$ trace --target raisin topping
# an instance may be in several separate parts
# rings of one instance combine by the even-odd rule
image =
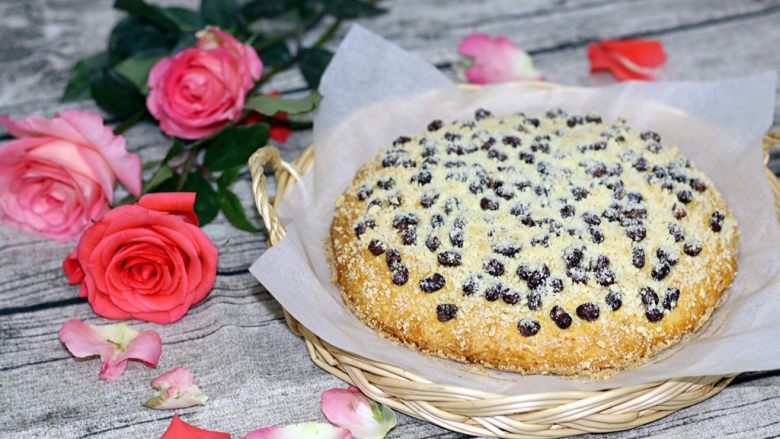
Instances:
[[[560,209],[560,213],[563,218],[566,218],[571,217],[575,215],[575,210],[574,206],[570,205],[565,205],[564,207]]]
[[[377,186],[382,189],[387,190],[388,190],[394,187],[395,182],[393,178],[391,177],[388,178],[384,180],[378,180],[377,182]]]
[[[357,237],[359,238],[365,233],[367,229],[374,229],[376,225],[375,221],[371,219],[369,219],[362,222],[359,222],[356,226],[354,230],[356,234]]]
[[[564,250],[563,258],[567,268],[571,268],[575,267],[580,266],[583,260],[584,256],[584,248],[575,247],[571,247]]]
[[[674,237],[675,242],[679,242],[685,240],[685,236],[683,231],[682,229],[678,224],[674,223],[670,223],[669,225],[668,223],[668,230],[670,234]]]
[[[671,271],[671,265],[666,261],[660,263],[653,268],[651,272],[651,277],[654,279],[659,281],[664,279]]]
[[[686,204],[690,203],[693,199],[693,195],[691,191],[687,190],[683,190],[677,193],[677,199],[684,204]]]
[[[600,314],[600,311],[598,306],[592,303],[585,303],[580,305],[576,309],[576,315],[581,319],[590,322],[594,321],[598,319]]]
[[[438,130],[443,127],[443,122],[439,119],[431,121],[427,127],[427,131],[433,132]]]
[[[572,323],[572,317],[560,306],[556,305],[551,309],[550,316],[551,318],[558,327],[562,329],[566,329],[570,327]]]
[[[438,273],[434,273],[433,275],[424,278],[420,280],[419,284],[420,288],[423,292],[429,293],[437,291],[443,288],[446,284],[446,280],[444,276]]]
[[[647,140],[651,140],[655,142],[661,142],[661,138],[659,133],[652,131],[648,131],[641,132],[640,137],[641,139],[647,141]]]
[[[720,232],[722,229],[722,225],[725,217],[721,212],[716,211],[712,215],[709,221],[709,225],[710,229],[714,232]]]
[[[460,140],[462,136],[461,135],[461,134],[450,132],[448,132],[444,134],[444,138],[448,141],[451,141]]]
[[[498,298],[502,296],[505,290],[502,284],[498,283],[493,284],[486,288],[484,295],[486,300],[491,302],[498,300]]]
[[[576,201],[580,201],[584,199],[588,196],[589,192],[584,188],[580,187],[575,187],[571,189],[571,192],[575,200]]]
[[[402,266],[400,253],[396,249],[391,249],[386,251],[386,261],[388,266],[390,270],[394,270]]]
[[[489,150],[494,146],[496,142],[495,138],[491,137],[490,137],[482,144],[481,149],[484,150]]]
[[[395,216],[392,222],[393,227],[398,230],[405,230],[411,226],[415,226],[418,224],[418,220],[415,214],[411,213],[405,214],[399,214]]]
[[[515,148],[521,145],[521,140],[519,137],[515,136],[507,136],[503,137],[502,142],[504,145],[508,145],[513,147],[514,148]]]
[[[635,267],[640,269],[644,267],[645,263],[645,253],[643,247],[634,247],[632,251],[632,263]]]
[[[490,116],[491,116],[491,112],[483,108],[480,108],[475,111],[475,119],[479,121]]]
[[[541,327],[539,321],[528,318],[523,318],[518,321],[517,326],[519,331],[522,336],[526,337],[530,337],[535,335],[539,332]]]
[[[533,291],[526,296],[527,301],[527,305],[529,310],[533,311],[541,309],[543,305],[541,295],[538,291]]]
[[[489,259],[483,264],[483,268],[489,275],[494,276],[500,276],[504,273],[505,269],[503,264],[499,261],[495,259]]]
[[[644,287],[640,289],[640,297],[643,304],[647,307],[651,307],[657,305],[659,301],[659,298],[657,294],[652,288],[648,287]]]
[[[431,227],[433,228],[437,228],[441,226],[444,222],[444,218],[441,214],[437,213],[438,214],[434,214],[431,218]]]
[[[361,185],[357,193],[357,198],[361,201],[363,201],[370,197],[373,193],[373,189],[372,189],[365,185]]]
[[[460,254],[452,251],[444,251],[438,254],[438,262],[442,265],[448,267],[453,267],[458,266],[462,263]]]
[[[706,184],[702,181],[698,179],[694,178],[693,177],[690,181],[690,185],[694,190],[698,192],[702,192],[706,190],[707,188]]]
[[[430,183],[432,179],[432,175],[430,171],[424,169],[415,174],[411,178],[411,182],[415,182],[422,186]]]
[[[607,295],[605,299],[606,303],[610,307],[612,311],[616,311],[622,307],[622,301],[623,297],[622,293],[614,291],[610,291]]]
[[[483,197],[480,201],[480,206],[482,210],[489,210],[493,211],[498,210],[499,206],[498,202],[497,202],[486,197]]]
[[[680,290],[677,288],[667,288],[664,295],[662,306],[667,310],[671,310],[675,308],[679,299],[680,294]]]
[[[601,224],[601,221],[598,215],[597,215],[593,213],[587,212],[582,215],[582,218],[585,223],[589,225],[596,226]]]
[[[472,295],[478,292],[480,288],[482,280],[481,275],[477,274],[472,274],[467,277],[462,286],[462,290],[465,295]]]
[[[542,266],[538,268],[531,271],[526,281],[527,285],[529,289],[533,290],[543,285],[551,273],[549,269],[546,264],[542,264]],[[519,270],[518,268],[518,276],[520,276]]]
[[[451,320],[456,317],[458,310],[457,306],[453,304],[438,304],[437,307],[437,319],[443,323]]]
[[[501,297],[504,302],[510,305],[517,304],[520,300],[520,295],[517,291],[507,288],[501,293]]]
[[[648,166],[648,161],[643,157],[641,157],[634,161],[633,166],[637,171],[642,172],[646,171]]]
[[[558,293],[562,292],[564,288],[564,284],[562,279],[560,278],[552,278],[548,283],[553,293]]]
[[[499,244],[493,247],[493,251],[498,254],[500,254],[509,257],[514,257],[518,253],[519,253],[521,249],[519,245],[514,243],[507,243]]]
[[[650,308],[646,310],[645,314],[648,321],[653,322],[657,322],[663,319],[664,315],[662,311],[657,308]]]
[[[672,208],[672,212],[675,219],[680,220],[686,217],[687,213],[684,208],[676,203],[675,203]]]
[[[425,246],[432,252],[434,252],[440,247],[441,243],[438,237],[431,235],[426,239]]]
[[[694,257],[699,255],[703,249],[702,244],[698,241],[691,241],[685,243],[683,249],[684,249],[684,253],[690,256]]]
[[[425,208],[429,208],[437,201],[439,197],[439,193],[424,193],[420,200],[421,206]]]
[[[392,271],[392,283],[398,286],[401,286],[407,283],[409,275],[408,269],[404,266],[400,266]]]
[[[604,234],[603,233],[598,227],[592,226],[588,229],[591,236],[591,238],[592,242],[598,244],[603,242],[605,238]]]
[[[401,235],[403,245],[412,245],[416,244],[416,239],[417,237],[416,232],[416,228],[410,227],[402,230]]]
[[[374,256],[378,256],[384,253],[385,251],[384,244],[380,241],[377,239],[373,239],[369,242],[368,249]]]

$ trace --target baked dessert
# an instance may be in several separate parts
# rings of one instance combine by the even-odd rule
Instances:
[[[372,328],[423,351],[456,360],[530,374],[548,373],[597,377],[640,363],[698,329],[709,317],[736,273],[737,230],[735,221],[710,180],[656,132],[631,130],[623,119],[607,124],[598,115],[570,116],[558,109],[536,118],[519,113],[500,117],[480,108],[473,119],[446,124],[436,119],[419,135],[401,137],[362,167],[337,203],[330,234],[335,278],[350,309]]]

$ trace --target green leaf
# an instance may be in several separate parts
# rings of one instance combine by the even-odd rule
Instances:
[[[205,23],[200,15],[195,11],[191,9],[181,7],[172,7],[163,8],[167,15],[176,22],[180,30],[186,32],[195,32],[205,27]]]
[[[209,182],[204,177],[200,172],[193,172],[189,174],[182,191],[197,193],[194,209],[202,226],[209,223],[217,216],[220,207],[220,203],[218,195]]]
[[[70,72],[70,79],[65,89],[61,100],[65,102],[90,98],[90,83],[91,75],[97,70],[105,66],[108,59],[106,52],[102,52],[81,60],[75,63]]]
[[[142,20],[149,23],[162,30],[178,33],[180,29],[175,19],[170,16],[168,12],[163,9],[153,5],[148,4],[142,0],[116,0],[113,8],[125,11],[132,15],[137,17]]]
[[[373,5],[367,1],[359,0],[324,0],[325,10],[328,13],[340,19],[351,19],[363,17],[369,17],[379,15],[387,12],[387,10]]]
[[[132,57],[126,59],[115,66],[114,68],[119,74],[123,76],[135,85],[140,90],[145,93],[147,90],[147,79],[149,72],[152,67],[161,57],[157,56],[151,56],[153,57],[137,58]]]
[[[286,99],[278,96],[262,95],[253,96],[246,101],[245,108],[250,109],[267,116],[273,116],[279,113],[285,113],[290,115],[294,115],[306,113],[313,111],[317,106],[323,97],[315,90],[305,97],[297,99]]]
[[[145,104],[143,96],[135,85],[112,69],[102,69],[95,73],[92,78],[90,90],[93,98],[100,107],[107,112],[122,119],[128,117],[145,108]]]
[[[223,187],[219,187],[219,198],[221,208],[227,219],[234,227],[247,232],[254,233],[261,231],[261,229],[252,224],[248,219],[239,199],[235,194],[227,188]]]
[[[160,165],[162,161],[158,160],[152,160],[143,163],[142,168],[143,171],[148,171]]]
[[[178,34],[165,33],[151,24],[146,23],[135,17],[127,17],[119,22],[113,29],[109,37],[108,48],[111,65],[116,65],[128,57],[142,58],[166,55],[177,42]]]
[[[218,186],[226,188],[230,186],[239,178],[240,174],[244,167],[244,163],[228,169],[223,172],[217,180]]]
[[[174,174],[170,167],[166,164],[162,164],[149,180],[143,185],[142,193],[148,193],[153,191],[157,188],[163,183],[167,180],[172,178]]]
[[[271,70],[275,67],[287,64],[293,62],[293,57],[287,45],[283,40],[262,50],[259,55],[262,60],[265,69]],[[263,43],[261,40],[258,45]]]
[[[275,18],[290,10],[294,3],[290,1],[278,0],[252,0],[245,4],[242,9],[242,14],[247,21],[254,21],[263,18],[267,19],[271,18]]]
[[[172,146],[168,151],[162,161],[163,164],[167,164],[169,161],[183,152],[183,146],[182,141],[178,138],[173,138]]]
[[[238,5],[236,0],[201,0],[200,11],[201,16],[207,24],[215,25],[225,30],[233,28],[238,24]]]
[[[204,166],[213,171],[223,171],[235,166],[241,165],[245,165],[251,154],[255,152],[259,147],[264,146],[268,138],[270,128],[267,122],[253,125],[233,127],[227,128],[210,142],[207,147],[204,158]]]
[[[318,87],[322,74],[333,56],[332,52],[328,50],[320,48],[309,48],[307,49],[301,49],[298,54],[299,58],[299,67],[302,74],[307,83],[310,87],[315,89]]]

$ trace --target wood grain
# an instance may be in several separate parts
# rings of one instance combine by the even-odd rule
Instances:
[[[185,419],[195,425],[240,435],[262,426],[323,419],[318,407],[321,391],[344,383],[318,369],[309,360],[302,342],[286,329],[279,305],[245,270],[266,248],[263,237],[235,230],[221,217],[204,229],[221,251],[217,282],[213,293],[179,322],[165,327],[134,322],[137,327],[157,329],[164,341],[164,353],[157,371],[133,362],[120,380],[110,383],[97,381],[99,362],[74,360],[61,346],[55,335],[66,318],[78,318],[91,323],[103,323],[64,281],[60,263],[71,247],[0,226],[0,437],[115,438],[160,437],[173,413],[145,409],[140,404],[152,393],[147,381],[169,368],[186,364],[211,399],[206,407],[179,411]],[[717,0],[672,1],[590,0],[577,1],[447,0],[398,0],[384,2],[391,13],[361,23],[453,74],[457,42],[472,30],[507,35],[533,54],[550,81],[587,85],[608,82],[608,77],[588,75],[584,47],[595,38],[648,36],[662,40],[670,57],[662,79],[716,79],[779,68],[780,52],[771,46],[780,39],[780,0],[741,1]],[[61,104],[58,100],[72,61],[101,50],[112,24],[120,17],[109,1],[69,0],[4,0],[0,5],[0,112],[19,117],[32,113],[49,114],[67,108],[95,109],[90,103]],[[743,375],[716,397],[637,430],[602,436],[620,438],[753,438],[780,437],[780,371]],[[155,126],[146,123],[126,132],[130,147],[147,160],[163,156],[167,143]],[[390,438],[450,438],[463,437],[402,415]],[[268,87],[293,92],[304,86],[299,73],[293,72],[278,76]],[[294,158],[312,140],[309,132],[296,133],[283,148],[284,158]],[[237,187],[243,204],[252,206],[246,174]],[[193,5],[197,0],[163,2]]]

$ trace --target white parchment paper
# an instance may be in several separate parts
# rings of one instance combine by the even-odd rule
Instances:
[[[780,228],[763,166],[760,140],[773,121],[775,78],[774,72],[738,79],[713,82],[627,83],[601,88],[553,88],[540,90],[519,84],[494,85],[471,93],[459,90],[434,67],[356,25],[343,42],[323,78],[319,91],[325,96],[314,124],[315,166],[285,197],[279,212],[288,235],[253,264],[250,271],[297,320],[331,344],[373,360],[393,364],[437,382],[511,394],[564,390],[587,390],[629,385],[676,377],[723,374],[780,368]],[[400,135],[418,133],[433,119],[471,118],[475,109],[483,106],[496,114],[517,112],[538,113],[557,106],[571,113],[600,112],[606,121],[622,116],[636,129],[653,128],[668,142],[675,144],[712,178],[736,217],[741,231],[738,275],[723,304],[701,331],[644,365],[601,381],[586,381],[500,372],[431,357],[405,348],[375,334],[348,311],[333,283],[323,247],[328,235],[335,199],[346,187],[361,164]]]

